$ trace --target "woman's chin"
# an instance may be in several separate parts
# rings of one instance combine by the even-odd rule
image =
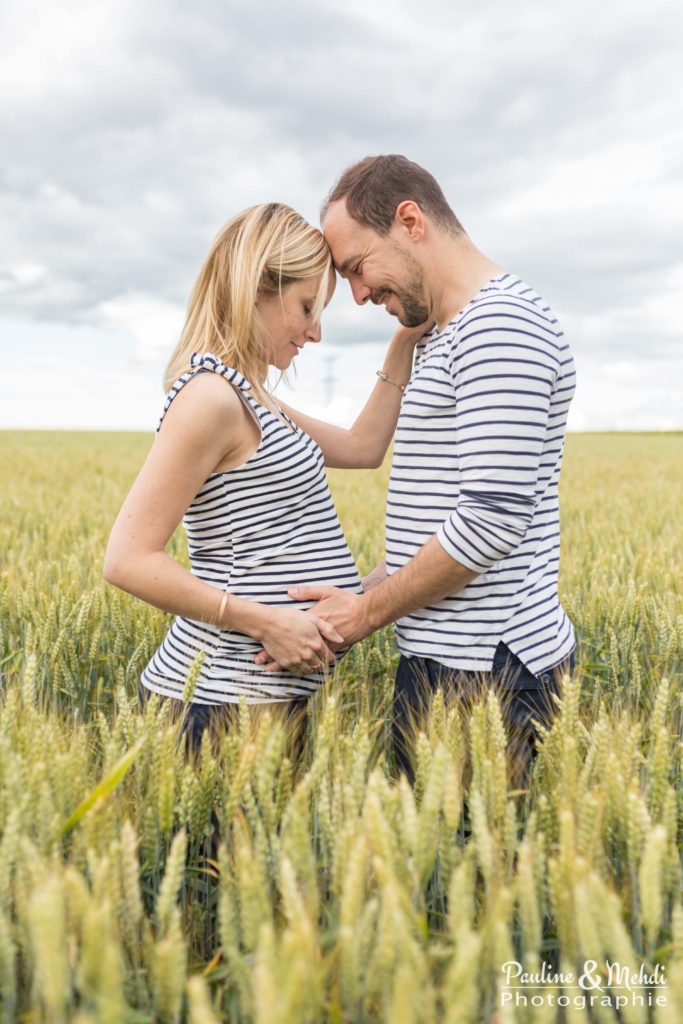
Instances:
[[[271,362],[271,366],[281,372],[283,372],[290,368],[294,360],[295,354],[284,353],[278,355],[278,357]]]

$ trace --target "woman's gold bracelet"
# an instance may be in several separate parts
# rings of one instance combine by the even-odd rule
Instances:
[[[376,373],[379,378],[384,381],[390,383],[395,386],[403,393],[405,390],[406,385],[401,385],[397,383],[392,380],[385,374],[380,370],[376,371]]]

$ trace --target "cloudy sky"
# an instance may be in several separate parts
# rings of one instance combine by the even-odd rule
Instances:
[[[524,278],[556,308],[576,356],[581,381],[571,420],[574,429],[683,429],[683,145],[681,138],[683,11],[673,0],[522,0],[514,4],[500,0],[281,0],[5,0],[0,22],[0,427],[152,428],[160,408],[163,362],[176,341],[189,291],[212,236],[232,214],[252,203],[275,199],[290,203],[315,222],[321,199],[344,166],[370,153],[401,152],[432,170],[471,237],[490,257]],[[354,307],[343,281],[323,322],[323,344],[301,356],[291,404],[348,422],[370,390],[394,323],[383,310]]]

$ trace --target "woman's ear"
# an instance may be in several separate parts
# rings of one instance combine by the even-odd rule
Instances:
[[[260,278],[256,300],[257,304],[262,299],[270,297],[278,290],[277,285],[277,277],[267,266],[263,266],[261,271]]]

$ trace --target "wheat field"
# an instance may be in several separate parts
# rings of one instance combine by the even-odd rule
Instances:
[[[165,706],[153,698],[142,711],[137,704],[138,674],[168,628],[166,616],[103,584],[101,566],[109,528],[151,442],[148,435],[3,432],[0,471],[0,983],[3,1020],[117,1024],[159,1021],[364,1024],[431,1024],[435,1022],[683,1022],[683,915],[680,860],[683,687],[683,435],[570,435],[562,481],[562,598],[581,638],[575,678],[566,681],[554,725],[546,732],[526,790],[512,790],[500,706],[492,693],[466,713],[437,694],[416,748],[415,786],[394,778],[389,726],[395,653],[390,629],[352,650],[329,685],[310,705],[307,751],[298,767],[288,760],[281,723],[242,708],[234,731],[189,760]],[[361,571],[369,570],[381,556],[387,466],[376,472],[331,472],[335,502]],[[609,963],[640,972],[641,981],[610,988]],[[169,548],[182,562],[187,556],[180,530]]]

